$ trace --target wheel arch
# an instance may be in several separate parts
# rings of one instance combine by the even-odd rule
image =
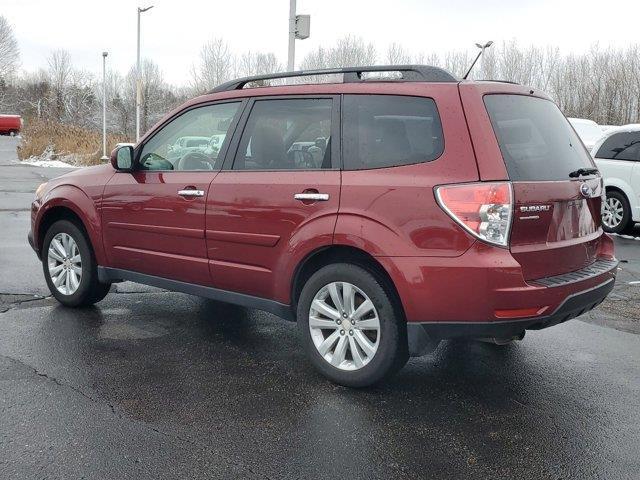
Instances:
[[[609,185],[605,187],[605,192],[614,191],[620,193],[624,196],[627,201],[629,201],[629,195],[620,187],[616,185]]]
[[[303,287],[306,282],[316,271],[325,266],[336,263],[347,263],[356,265],[366,270],[380,280],[390,295],[399,317],[406,321],[406,317],[400,295],[390,274],[378,260],[367,252],[356,247],[338,244],[327,246],[319,248],[311,252],[299,263],[295,269],[291,284],[291,304],[294,312]]]
[[[605,192],[612,191],[616,191],[623,194],[633,213],[635,205],[632,204],[632,199],[634,199],[634,191],[631,185],[621,179],[615,177],[611,177],[606,179],[604,183]]]
[[[104,264],[105,258],[101,240],[100,217],[93,201],[81,190],[75,187],[65,185],[52,190],[54,196],[48,199],[40,208],[35,225],[34,238],[38,251],[42,252],[44,238],[48,229],[54,222],[64,219],[72,221],[85,233],[98,264]]]

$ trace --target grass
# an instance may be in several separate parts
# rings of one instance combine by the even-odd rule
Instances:
[[[102,133],[71,125],[67,125],[51,121],[32,119],[26,122],[21,132],[22,140],[18,148],[18,157],[23,160],[33,157],[50,160],[60,160],[75,165],[94,165],[102,163]],[[129,141],[124,135],[107,134],[107,156],[117,143]]]

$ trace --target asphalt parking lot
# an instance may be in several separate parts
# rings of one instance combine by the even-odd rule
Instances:
[[[524,341],[504,348],[477,342],[443,342],[433,356],[414,359],[390,382],[367,390],[352,390],[330,384],[310,368],[298,343],[296,326],[268,314],[126,283],[115,286],[110,295],[93,309],[67,310],[49,298],[40,265],[26,242],[30,202],[37,184],[65,170],[18,165],[15,161],[16,138],[0,137],[0,363],[0,479],[53,478],[436,478],[603,479],[638,478],[640,452],[640,283],[640,253],[640,235],[614,238],[622,261],[618,283],[610,299],[584,317],[542,332],[528,332]]]

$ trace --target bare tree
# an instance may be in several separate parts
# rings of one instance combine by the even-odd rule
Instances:
[[[372,65],[376,63],[377,56],[375,48],[372,43],[365,43],[360,37],[346,36],[338,41],[334,47],[328,48],[319,47],[315,50],[306,55],[301,64],[301,68],[306,69],[335,68],[339,67]]]
[[[602,48],[595,44],[587,53],[562,55],[558,48],[523,47],[512,41],[494,45],[472,72],[472,78],[498,79],[517,82],[548,93],[566,115],[591,119],[603,124],[620,124],[640,122],[640,45],[631,45],[626,48]],[[68,52],[58,49],[48,58],[48,68],[32,73],[15,74],[17,60],[9,64],[14,74],[3,77],[0,70],[0,109],[28,116],[54,120],[97,130],[101,123],[101,82],[92,74],[76,69]],[[154,63],[145,59],[142,68],[142,127],[145,131],[163,114],[195,93],[202,93],[233,77],[276,72],[283,68],[274,53],[254,52],[235,53],[222,39],[214,39],[203,46],[189,86],[177,87],[165,84],[160,68]],[[313,69],[357,65],[421,63],[443,67],[459,77],[467,70],[477,52],[475,48],[460,51],[409,53],[403,45],[393,42],[379,58],[373,45],[358,37],[346,36],[333,45],[317,47],[305,56],[300,65],[303,69]],[[125,76],[110,71],[107,80],[108,130],[133,137],[135,112],[135,73],[133,69]],[[13,38],[10,28],[4,19],[0,16],[0,52],[4,44],[2,38]],[[301,81],[332,81],[326,75]],[[1,56],[0,65],[9,57]]]
[[[227,43],[222,38],[216,38],[206,43],[202,48],[200,54],[200,63],[192,68],[192,84],[195,90],[199,92],[207,91],[220,84],[231,79],[234,75],[235,66],[236,60]]]
[[[274,53],[257,53],[249,51],[241,55],[237,63],[236,76],[248,76],[274,73],[283,70],[283,66],[278,60]]]
[[[0,79],[4,79],[13,75],[17,68],[19,60],[19,51],[17,42],[14,36],[13,29],[4,16],[0,16]]]
[[[51,91],[53,96],[52,109],[51,113],[56,120],[62,120],[65,110],[65,102],[68,88],[72,73],[71,57],[68,51],[60,49],[54,51],[48,59],[48,71],[50,79]]]
[[[156,63],[148,59],[144,59],[141,64],[141,133],[147,132],[162,116],[182,102],[185,98],[177,96],[174,88],[165,83],[162,72]],[[133,121],[135,113],[136,75],[136,68],[132,66],[125,80],[125,88],[118,95],[114,102],[116,108],[123,121],[123,126],[127,128],[122,133],[132,136]]]
[[[392,65],[404,65],[412,63],[412,59],[411,55],[407,52],[403,46],[395,42],[388,46],[385,62],[385,64]]]

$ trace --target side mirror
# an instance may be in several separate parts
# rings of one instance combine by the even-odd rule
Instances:
[[[118,171],[128,172],[132,171],[134,152],[133,146],[128,145],[124,145],[115,148],[112,152],[110,158],[111,165]]]

